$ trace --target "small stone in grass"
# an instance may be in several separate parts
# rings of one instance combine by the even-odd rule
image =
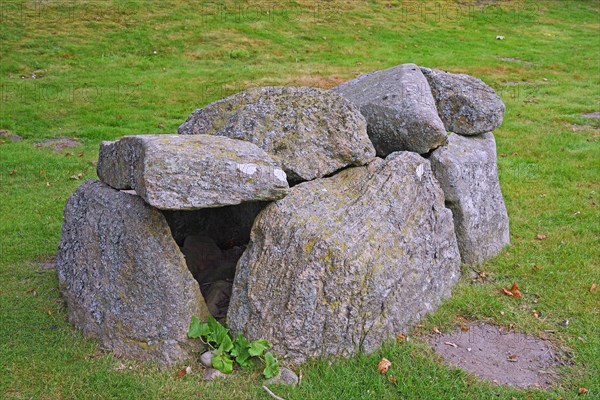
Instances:
[[[265,381],[265,384],[269,385],[273,384],[292,385],[297,385],[299,380],[298,376],[290,369],[283,367],[279,367],[280,373],[276,376]]]
[[[203,376],[205,381],[206,380],[210,381],[212,380],[219,379],[223,379],[227,378],[227,375],[216,369],[212,368],[210,368],[205,371]]]
[[[207,351],[201,355],[200,360],[201,364],[208,368],[211,368],[212,366],[212,360],[213,354],[211,351]]]

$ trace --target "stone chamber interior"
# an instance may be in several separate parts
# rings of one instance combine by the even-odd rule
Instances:
[[[219,322],[224,322],[227,314],[237,262],[245,250],[250,239],[250,231],[257,215],[269,202],[251,202],[238,205],[189,211],[163,211],[174,238],[185,258],[188,268],[197,282],[210,312]]]

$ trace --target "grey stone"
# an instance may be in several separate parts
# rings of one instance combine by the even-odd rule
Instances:
[[[101,147],[98,164],[98,175],[102,181],[117,189],[133,189],[149,204],[160,209],[175,210],[189,210],[237,204],[244,202],[279,199],[287,194],[289,188],[284,171],[262,150],[251,143],[222,137],[206,135],[187,136],[177,135],[137,135],[125,137],[117,142],[104,142]]]
[[[310,180],[328,175],[349,165],[364,165],[374,158],[375,152],[366,132],[366,123],[359,111],[351,104],[340,96],[325,90],[306,87],[263,87],[249,89],[196,110],[188,118],[179,128],[179,133],[187,135],[204,134],[220,135],[252,142],[274,157],[282,166],[291,181]]]
[[[458,244],[463,262],[469,264],[478,264],[498,254],[509,242],[509,220],[498,180],[495,139],[491,132],[476,136],[466,137],[458,135],[450,135],[448,145],[434,151],[430,158],[433,171],[445,194],[446,204],[452,211]]]
[[[100,182],[89,180],[82,184],[68,200],[64,212],[64,219],[57,260],[59,287],[67,303],[70,322],[89,335],[98,339],[102,346],[121,356],[170,364],[190,358],[193,345],[187,340],[187,331],[193,314],[204,320],[209,315],[197,283],[193,278],[161,212],[148,205],[138,196],[120,192]]]
[[[401,150],[406,150],[423,154],[445,143],[447,135],[443,124],[438,115],[428,82],[415,64],[403,64],[395,67],[366,74],[332,89],[335,92],[339,93],[356,105],[367,120],[367,127],[369,136],[375,147],[378,156],[384,157],[393,152]]]
[[[398,152],[388,156],[386,160],[376,159],[367,166],[346,169],[329,178],[319,179],[294,186],[287,197],[269,205],[258,215],[251,232],[251,241],[238,264],[227,318],[231,330],[244,333],[249,339],[266,339],[272,341],[276,354],[289,357],[293,361],[304,361],[307,357],[331,355],[347,356],[360,350],[371,353],[381,342],[408,328],[426,313],[435,309],[443,296],[447,296],[458,278],[460,261],[451,212],[445,207],[443,194],[430,169],[429,161],[414,153]]]
[[[203,376],[204,380],[210,381],[218,379],[225,379],[229,376],[225,374],[218,370],[213,368],[210,368],[205,371]]]
[[[280,371],[278,375],[265,381],[265,384],[269,385],[273,384],[288,385],[292,385],[294,386],[298,384],[299,380],[298,376],[291,370],[285,367],[280,367],[279,370]]]
[[[212,368],[212,361],[213,355],[212,351],[206,351],[208,352],[204,352],[200,357],[200,360],[201,364],[208,368]]]
[[[428,81],[437,105],[438,112],[445,126],[447,131],[465,135],[475,135],[492,131],[501,125],[505,110],[505,106],[500,98],[493,89],[479,79],[465,74],[455,74],[428,68],[420,68]]]

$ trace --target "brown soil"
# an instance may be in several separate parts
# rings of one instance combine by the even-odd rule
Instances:
[[[600,112],[591,112],[593,113],[589,113],[581,114],[581,117],[585,118],[596,119],[600,119]]]
[[[82,144],[78,139],[72,138],[56,138],[54,139],[49,139],[35,144],[35,147],[41,147],[50,148],[57,151],[63,150],[69,148],[76,147]]]
[[[428,338],[428,342],[432,345],[435,351],[444,358],[447,363],[476,375],[481,378],[497,383],[520,387],[548,387],[556,381],[557,375],[555,369],[560,363],[557,352],[550,342],[531,336],[506,330],[502,328],[483,323],[473,323],[468,330],[445,334],[440,334]]]

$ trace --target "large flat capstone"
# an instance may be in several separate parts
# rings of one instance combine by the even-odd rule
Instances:
[[[239,204],[244,202],[280,199],[286,195],[289,188],[284,171],[279,166],[268,154],[252,143],[217,136],[203,135],[190,136],[174,135],[136,135],[127,137],[115,142],[102,142],[97,169],[100,180],[117,189],[133,189],[149,204],[162,210],[190,210]]]
[[[374,158],[375,151],[367,135],[365,120],[356,107],[337,94],[321,89],[306,87],[263,87],[248,89],[194,111],[179,128],[179,133],[184,135],[207,134],[219,135],[251,142],[263,149],[280,163],[291,181],[301,181],[310,180],[328,175],[347,166],[364,165]]]
[[[346,356],[361,351],[372,352],[383,341],[407,329],[427,312],[434,310],[458,279],[460,260],[451,213],[444,205],[444,196],[430,169],[429,161],[414,153],[400,152],[390,155],[386,160],[376,159],[367,166],[347,169],[334,176],[300,184],[292,188],[287,197],[268,206],[258,215],[251,232],[251,241],[238,264],[228,316],[229,325],[235,331],[241,331],[252,339],[264,338],[272,341],[277,354],[289,356],[293,361],[302,361],[311,356],[338,355]]]
[[[197,283],[193,278],[161,212],[148,205],[138,196],[120,192],[100,182],[89,180],[80,186],[67,202],[64,212],[64,220],[57,261],[59,287],[67,303],[70,322],[91,336],[99,340],[102,346],[121,356],[170,364],[190,358],[193,347],[188,343],[187,332],[192,315],[207,318],[209,314]]]

